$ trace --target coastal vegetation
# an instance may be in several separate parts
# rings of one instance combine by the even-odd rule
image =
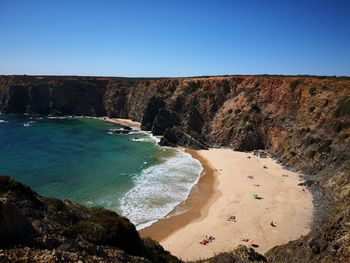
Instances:
[[[22,262],[35,259],[41,262],[50,262],[54,261],[75,262],[79,260],[90,262],[102,261],[125,262],[180,262],[163,249],[157,242],[146,239],[141,239],[133,224],[127,219],[113,212],[100,207],[88,208],[76,203],[67,200],[63,201],[54,198],[39,196],[28,187],[7,176],[0,175],[0,262],[12,258]],[[27,252],[28,245],[35,256]],[[55,254],[49,251],[55,250]]]

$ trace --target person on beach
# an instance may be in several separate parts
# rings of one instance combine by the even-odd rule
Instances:
[[[231,221],[236,222],[236,216],[230,216],[228,219],[228,221]]]

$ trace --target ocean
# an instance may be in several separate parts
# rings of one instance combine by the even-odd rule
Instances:
[[[40,194],[75,201],[88,206],[103,206],[127,217],[136,225],[137,229],[141,229],[167,215],[176,206],[185,200],[194,184],[198,181],[202,168],[200,162],[181,150],[173,148],[158,146],[158,139],[143,131],[133,131],[128,134],[116,134],[110,131],[122,127],[117,124],[95,119],[75,117],[56,118],[44,117],[31,117],[23,115],[0,115],[0,174],[8,175],[29,186]]]

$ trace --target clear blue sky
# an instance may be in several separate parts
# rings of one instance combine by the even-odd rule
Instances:
[[[78,75],[133,76],[183,76],[229,74],[305,74],[328,75],[350,75],[350,0],[281,0],[277,1],[259,0],[224,1],[220,0],[205,1],[177,0],[110,0],[80,0],[0,0],[0,74],[45,74]]]

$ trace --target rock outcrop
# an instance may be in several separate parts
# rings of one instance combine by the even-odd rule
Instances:
[[[331,210],[310,234],[297,241],[273,249],[267,253],[267,259],[273,262],[339,262],[340,254],[348,256],[350,248],[350,234],[348,217],[343,213],[349,209],[350,191],[350,78],[295,76],[235,76],[213,77],[149,79],[115,78],[11,76],[1,76],[0,81],[0,112],[61,115],[87,115],[96,116],[107,115],[113,117],[130,118],[142,122],[142,128],[163,136],[161,144],[171,146],[180,145],[200,149],[208,147],[228,147],[242,151],[258,149],[265,149],[283,164],[306,173],[308,178],[316,183],[309,187],[318,188],[330,204]],[[10,206],[6,208],[12,213],[16,213]],[[308,255],[297,260],[299,254]],[[337,232],[336,228],[343,229]]]
[[[144,240],[140,238],[133,224],[127,219],[118,215],[114,212],[98,207],[89,208],[66,200],[62,201],[57,199],[39,196],[29,188],[17,182],[6,176],[0,176],[0,262],[76,262],[80,261],[87,262],[179,262],[176,258],[172,256],[154,241],[148,239]]]
[[[178,146],[186,146],[196,150],[204,149],[208,149],[208,146],[200,139],[198,140],[199,136],[198,134],[194,132],[190,132],[186,133],[184,130],[179,127],[178,128],[177,126],[166,129],[164,135],[161,139],[160,144],[164,146],[169,146],[173,147]]]
[[[247,248],[247,247],[243,245],[239,245],[236,249],[230,252],[220,253],[217,255],[213,257],[206,260],[203,260],[203,262],[212,263],[262,263],[267,262],[266,258],[260,254],[256,252],[251,248]]]

